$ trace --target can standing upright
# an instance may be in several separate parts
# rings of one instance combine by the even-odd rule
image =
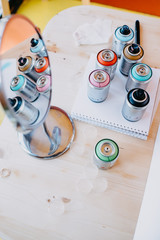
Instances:
[[[147,87],[151,79],[152,75],[152,69],[146,64],[142,63],[138,63],[134,65],[130,69],[128,78],[126,84],[125,88],[126,88],[127,92],[128,91],[134,88],[140,88],[146,90]]]
[[[97,55],[96,68],[98,69],[102,69],[106,71],[110,76],[110,80],[112,80],[114,78],[117,66],[117,55],[113,50],[109,49],[104,49],[100,51]]]
[[[120,61],[120,65],[119,69],[122,74],[126,76],[130,75],[129,74],[130,68],[136,63],[138,63],[142,61],[144,55],[144,51],[142,47],[139,45],[135,43],[127,45],[126,45],[123,50],[122,56]]]
[[[102,139],[96,144],[94,152],[94,156],[93,158],[94,162],[97,166],[98,168],[106,170],[110,168],[114,165],[118,158],[119,154],[119,148],[117,144],[117,143],[110,139]]]
[[[97,69],[99,70],[95,70],[90,73],[88,81],[88,90],[87,88],[88,93],[88,97],[91,101],[99,103],[99,102],[103,102],[107,97],[109,92],[110,81],[110,77],[108,73],[103,70]]]
[[[38,58],[35,63],[35,70],[38,74],[43,75],[41,74],[46,74],[50,75],[50,70],[49,61],[47,57],[40,57],[42,58]]]
[[[124,25],[122,26],[117,28],[114,33],[113,39],[112,48],[116,53],[119,58],[120,58],[124,47],[125,47],[125,45],[133,43],[134,39],[134,32],[131,28],[126,25]]]
[[[150,101],[150,98],[148,93],[144,90],[139,88],[134,88],[136,89],[131,89],[128,93],[124,102],[122,110],[122,114],[125,119],[129,121],[134,122],[139,121],[142,117]]]

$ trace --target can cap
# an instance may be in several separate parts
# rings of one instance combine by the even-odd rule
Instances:
[[[139,45],[135,43],[134,43],[130,45],[128,49],[131,54],[138,54],[140,51]]]
[[[36,72],[40,73],[46,70],[49,65],[49,62],[47,57],[42,57],[38,59],[35,64],[35,68]]]
[[[35,47],[38,43],[38,40],[34,38],[32,38],[31,41],[31,47]]]
[[[97,55],[97,61],[101,64],[105,66],[109,66],[114,65],[117,61],[117,55],[113,50],[107,49],[103,49],[105,50],[101,50]]]
[[[97,70],[92,71],[89,76],[89,82],[94,86],[99,88],[106,87],[110,82],[110,77],[108,73],[106,71],[97,69]]]
[[[134,61],[141,60],[143,58],[144,52],[143,48],[138,44],[134,44],[136,43],[133,44],[129,44],[124,47],[123,52],[124,57],[125,57],[130,60]]]
[[[13,91],[18,91],[20,89],[22,89],[20,88],[24,85],[25,79],[23,75],[18,75],[12,79],[10,85],[10,89]]]
[[[130,103],[131,104],[136,107],[144,107],[149,103],[150,99],[149,95],[144,89],[136,88],[134,89],[133,89],[129,91],[127,97],[128,95],[128,100]]]
[[[113,140],[109,139],[103,139],[101,140],[97,143],[97,144],[95,148],[95,152],[98,158],[103,161],[108,162],[115,160],[118,156],[119,152],[119,148],[118,146]]]
[[[152,76],[152,69],[146,64],[142,63],[138,63],[134,65],[133,65],[131,69],[131,74],[134,78],[135,79],[139,81],[148,81]]]
[[[24,66],[27,62],[27,58],[26,57],[22,58],[24,57],[20,57],[18,60],[19,64],[19,66]]]
[[[124,35],[126,35],[130,34],[131,31],[129,27],[127,26],[129,25],[123,25],[120,29],[120,33]]]

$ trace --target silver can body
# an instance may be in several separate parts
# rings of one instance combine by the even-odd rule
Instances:
[[[121,73],[126,76],[128,76],[130,69],[135,63],[138,63],[142,61],[142,59],[137,60],[133,61],[135,60],[131,60],[125,57],[123,53],[122,55],[120,64],[120,68],[119,68]]]
[[[98,158],[98,157],[94,152],[93,160],[95,164],[99,169],[106,170],[112,167],[113,167],[113,166],[117,160],[118,158],[118,157],[113,160],[109,162],[102,161],[102,160]]]
[[[120,58],[124,48],[127,44],[129,44],[133,43],[134,38],[129,41],[122,41],[116,38],[115,34],[113,37],[113,41],[112,48],[116,53],[118,57],[119,58]]]
[[[23,81],[22,86],[17,89],[16,92],[19,92],[22,96],[23,97],[28,101],[32,102],[36,100],[38,98],[39,94],[39,93],[36,88],[36,85],[28,79],[26,77],[22,76],[16,76],[16,77],[12,79],[11,84],[11,88],[14,92],[17,86],[18,87],[19,84],[21,80]]]
[[[25,100],[20,97],[16,97],[14,98],[16,102],[15,103],[13,107],[12,105],[12,107],[14,111],[18,116],[20,120],[20,122],[23,122],[23,124],[27,124],[31,125],[31,124],[35,123],[39,116],[39,110],[30,103],[29,102]]]
[[[116,72],[117,64],[119,62],[117,62],[113,65],[109,66],[105,66],[101,64],[97,61],[96,66],[97,69],[101,69],[105,71],[110,75],[110,79],[113,80],[114,77]]]
[[[140,88],[146,90],[149,83],[151,79],[152,73],[152,71],[150,67],[145,64],[135,64],[137,65],[132,65],[134,66],[130,69],[128,78],[125,86],[127,92],[128,91],[129,91],[134,88]],[[134,73],[132,71],[133,68],[137,68],[136,69],[137,74],[135,76]],[[144,79],[142,78],[147,77]]]
[[[132,91],[131,89],[130,91],[127,95],[124,102],[122,109],[122,114],[125,119],[129,121],[134,122],[139,121],[142,117],[148,105],[149,101],[149,97],[148,93],[146,91],[145,96],[146,94],[145,98],[148,99],[147,103],[145,104],[147,105],[141,105],[143,106],[137,105],[132,104],[129,100],[129,95]],[[136,101],[139,102],[140,105],[142,101]],[[135,91],[135,89],[132,90]]]
[[[88,86],[87,90],[88,98],[92,101],[98,103],[103,102],[108,96],[110,84],[110,78],[108,73],[103,70],[94,70],[94,71],[90,73],[88,81]]]

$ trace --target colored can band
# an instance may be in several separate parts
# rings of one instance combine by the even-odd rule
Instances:
[[[35,70],[34,64],[35,66],[35,60],[30,56],[25,56],[27,57],[22,58],[24,57],[20,57],[18,60],[19,67],[18,65],[19,72],[20,70],[23,73],[35,82],[36,82],[36,81],[39,76]]]
[[[116,70],[117,64],[117,59],[118,59],[116,54],[113,50],[107,49],[103,49],[105,50],[101,50],[97,55],[97,57],[96,68],[99,69],[105,70],[110,76],[110,80],[112,80],[114,78]]]
[[[124,25],[122,26],[117,28],[114,33],[112,48],[116,53],[118,57],[120,57],[122,53],[124,47],[128,44],[129,44],[133,43],[134,39],[134,31],[126,25]]]
[[[114,165],[118,158],[119,154],[119,148],[117,144],[117,143],[110,139],[102,139],[96,144],[94,154],[94,161],[98,168],[106,170],[105,169],[111,168]]]
[[[146,64],[142,63],[138,63],[134,65],[133,65],[130,70],[128,78],[125,86],[127,91],[128,91],[134,88],[140,88],[146,90],[147,87],[151,79],[152,75],[152,69]]]
[[[44,73],[49,74],[50,74],[49,63],[48,58],[46,57],[42,57],[38,59],[37,58],[35,65],[35,71],[40,74]]]
[[[30,50],[31,52],[39,57],[44,57],[46,56],[47,58],[47,54],[43,41],[41,39],[37,39],[33,38],[31,40],[31,45]]]
[[[122,110],[122,114],[125,119],[129,121],[134,122],[139,121],[142,117],[150,101],[150,98],[148,93],[144,90],[139,88],[134,88],[136,89],[131,89],[128,93],[125,100]]]
[[[43,75],[39,77],[36,84],[36,87],[39,92],[45,92],[49,90],[51,85],[51,77],[48,75]]]
[[[119,68],[121,73],[126,76],[130,75],[129,74],[130,68],[136,63],[138,63],[142,61],[144,55],[144,51],[142,47],[140,45],[133,43],[134,44],[130,44],[124,47],[121,60],[120,61],[120,68]]]
[[[18,120],[23,123],[21,124],[27,125],[25,124],[30,125],[34,123],[35,123],[39,116],[39,110],[30,103],[19,96],[14,97],[16,98],[10,99],[9,100],[10,104],[13,110],[18,117]]]
[[[19,92],[25,99],[32,102],[36,100],[38,98],[39,94],[36,88],[36,85],[28,79],[22,75],[18,75],[12,79],[10,85],[10,89],[15,92]]]
[[[110,81],[110,77],[108,73],[106,71],[98,69],[99,70],[95,70],[90,73],[88,83],[88,96],[91,101],[99,103],[99,102],[103,102],[107,97],[109,92]]]

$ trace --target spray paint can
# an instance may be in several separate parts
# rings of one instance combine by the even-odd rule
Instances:
[[[132,44],[134,40],[134,31],[126,25],[124,25],[119,27],[115,30],[113,38],[112,48],[116,53],[118,57],[121,57],[122,52],[125,45],[130,44]]]
[[[96,68],[98,69],[102,69],[106,71],[110,76],[110,80],[112,80],[114,78],[116,70],[117,64],[117,55],[113,50],[109,49],[103,49],[105,50],[101,50],[97,55]]]
[[[24,125],[30,125],[34,123],[35,123],[39,116],[39,110],[30,103],[19,96],[14,97],[16,98],[10,99],[9,98],[9,102],[13,110],[17,116],[19,120],[19,121],[23,122]]]
[[[38,59],[37,59],[35,63],[35,71],[39,74],[46,74],[50,75],[50,72],[49,61],[47,57],[42,57]]]
[[[37,81],[37,79],[39,76],[35,70],[34,64],[35,66],[35,60],[30,56],[25,56],[27,57],[22,58],[24,57],[20,57],[18,60],[19,67],[18,65],[19,72],[20,70],[23,73],[35,82]]]
[[[131,89],[128,93],[125,100],[122,110],[122,114],[125,119],[129,121],[134,122],[139,121],[142,117],[149,103],[150,99],[149,95],[144,89],[136,88],[135,89]]]
[[[129,74],[129,71],[130,69],[134,64],[142,61],[144,55],[144,51],[142,47],[139,45],[135,43],[127,45],[126,45],[123,50],[122,56],[120,62],[120,68],[119,68],[121,73],[126,76],[130,75]]]
[[[128,91],[134,88],[140,88],[146,90],[147,87],[151,79],[152,75],[152,69],[146,64],[142,63],[138,63],[134,65],[130,69],[128,78],[126,84],[125,88],[126,88],[127,92]]]
[[[103,169],[105,170],[110,168],[114,165],[118,158],[119,154],[119,148],[117,144],[117,143],[110,139],[102,139],[96,144],[94,152],[94,158],[93,156],[94,162],[98,168]]]
[[[92,71],[89,76],[88,85],[88,96],[91,101],[99,103],[99,102],[103,102],[107,97],[109,92],[110,81],[110,77],[108,73],[107,72],[103,70],[98,69],[93,71]]]
[[[12,91],[20,93],[26,100],[31,102],[35,101],[38,98],[39,94],[36,88],[36,85],[28,79],[22,75],[18,75],[12,79],[10,84],[10,88]]]
[[[42,92],[46,92],[50,89],[51,83],[51,77],[48,75],[43,75],[39,77],[37,81],[36,86],[37,90],[42,93]]]
[[[43,39],[38,39],[32,38],[30,42],[31,44],[30,51],[34,54],[39,57],[46,57],[48,56],[47,53],[46,49],[42,40]]]

